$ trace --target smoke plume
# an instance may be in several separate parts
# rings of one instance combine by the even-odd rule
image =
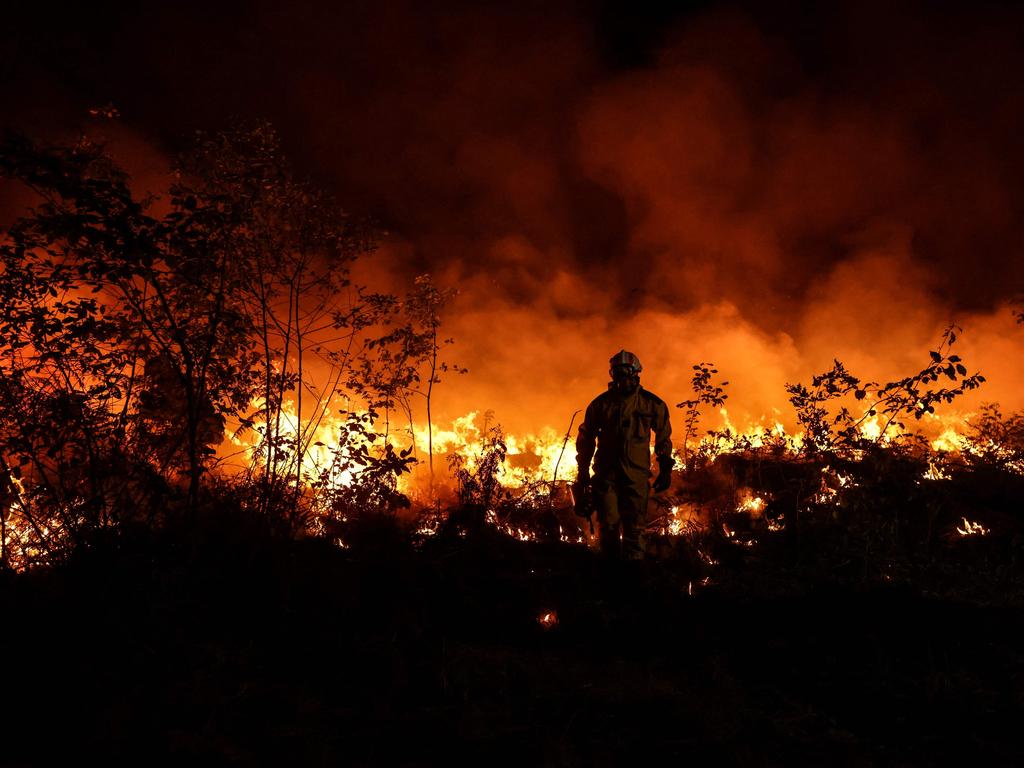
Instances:
[[[792,422],[782,386],[828,368],[837,357],[860,376],[879,381],[917,371],[950,322],[964,326],[960,355],[990,381],[965,411],[984,398],[1014,410],[1024,406],[1019,389],[1024,332],[1010,312],[1024,279],[1024,150],[1018,131],[1024,112],[1024,17],[1019,9],[965,4],[926,14],[922,8],[851,2],[825,11],[780,11],[755,4],[655,18],[616,30],[627,14],[611,5],[521,5],[457,4],[443,10],[407,3],[335,5],[305,2],[286,13],[274,2],[215,12],[175,6],[126,17],[103,63],[83,50],[81,99],[109,99],[119,106],[137,141],[167,148],[194,126],[215,127],[231,117],[267,117],[279,126],[299,169],[335,190],[353,211],[374,216],[390,234],[360,276],[398,290],[421,271],[461,290],[446,316],[446,332],[458,341],[447,353],[472,373],[445,381],[436,395],[441,419],[490,408],[513,431],[559,428],[604,387],[607,357],[624,346],[641,356],[645,384],[671,404],[687,398],[691,363],[711,359],[730,381],[729,413],[734,424]],[[52,69],[39,65],[20,101],[27,115],[41,113],[39,92],[64,93]],[[159,167],[138,152],[132,168]]]

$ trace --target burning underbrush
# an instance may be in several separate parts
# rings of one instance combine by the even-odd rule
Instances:
[[[791,437],[716,433],[708,436],[675,471],[669,492],[650,496],[646,538],[648,556],[685,574],[685,588],[689,594],[763,568],[861,582],[914,581],[946,589],[983,590],[974,579],[956,579],[954,565],[966,559],[1002,574],[1013,572],[1024,532],[1020,501],[1024,496],[1019,416],[1006,417],[990,406],[957,439],[957,450],[937,450],[927,441],[860,442],[855,449],[808,453]],[[309,489],[300,496],[304,524],[297,536],[322,538],[342,550],[359,547],[360,533],[372,519],[390,519],[416,547],[433,546],[430,541],[497,537],[525,545],[553,545],[596,550],[599,521],[575,516],[570,486],[575,477],[574,453],[563,437],[551,440],[537,453],[511,453],[510,446],[538,445],[535,440],[512,443],[498,427],[478,420],[479,428],[467,429],[464,421],[460,451],[450,440],[437,458],[446,464],[430,488],[422,466],[413,465],[417,474],[370,462],[341,485]],[[87,509],[61,511],[73,524],[41,529],[35,516],[24,513],[17,500],[29,494],[14,478],[9,486],[13,500],[4,517],[4,549],[7,566],[18,570],[51,563],[80,543],[67,533],[87,521]],[[259,520],[252,487],[229,474],[212,483],[206,509],[227,505]],[[399,454],[387,453],[375,460],[401,461]],[[174,505],[173,487],[166,503]]]
[[[956,439],[956,450],[946,450],[949,433],[942,440],[857,438],[855,446],[808,453],[797,439],[783,435],[713,433],[703,440],[685,465],[676,469],[670,491],[650,498],[646,536],[647,556],[680,573],[689,595],[710,587],[743,584],[754,574],[794,590],[822,579],[858,583],[899,583],[981,599],[1024,595],[1016,570],[1024,526],[1020,510],[1024,481],[1019,462],[1024,454],[1019,415],[1006,417],[990,405]],[[523,482],[522,465],[510,467],[508,444],[499,427],[471,431],[466,453],[448,453],[449,476],[437,483],[433,495],[411,489],[408,505],[396,513],[396,521],[418,547],[434,541],[495,537],[530,545],[558,545],[597,550],[596,521],[575,516],[570,488],[574,473],[555,481],[537,454],[534,478]],[[346,546],[360,526],[358,512],[346,517],[325,519],[323,530],[340,546]]]

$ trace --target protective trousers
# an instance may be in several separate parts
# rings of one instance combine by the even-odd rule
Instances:
[[[600,525],[600,543],[602,551],[608,556],[629,559],[643,559],[645,552],[644,533],[647,522],[647,508],[649,488],[647,479],[631,478],[622,473],[617,476],[609,478],[596,477],[593,481],[594,502]]]

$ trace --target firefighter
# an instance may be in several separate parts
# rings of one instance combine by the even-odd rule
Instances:
[[[641,387],[639,377],[642,367],[636,355],[622,349],[610,359],[611,380],[606,391],[594,399],[588,407],[576,440],[578,475],[574,490],[578,514],[589,518],[591,509],[596,510],[600,526],[601,550],[609,556],[640,560],[644,555],[643,532],[645,528],[651,466],[650,446],[652,432],[659,471],[653,485],[655,493],[665,491],[670,485],[673,464],[669,413],[666,404],[659,398]],[[590,471],[593,457],[593,478]]]

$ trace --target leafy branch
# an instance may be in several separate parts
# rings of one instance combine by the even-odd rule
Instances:
[[[716,408],[721,408],[728,397],[724,389],[730,382],[724,381],[715,384],[712,380],[712,376],[718,372],[713,363],[701,362],[692,366],[694,373],[691,380],[691,386],[696,397],[676,404],[677,408],[685,409],[686,417],[684,424],[683,447],[683,459],[684,467],[690,468],[689,455],[689,442],[696,437],[702,406],[710,406]]]
[[[935,411],[936,404],[950,403],[968,391],[976,389],[987,379],[979,373],[969,374],[960,357],[950,352],[962,330],[954,324],[944,330],[939,348],[929,352],[929,363],[914,375],[882,384],[869,381],[863,382],[847,370],[841,361],[835,359],[832,369],[813,377],[810,386],[802,384],[786,384],[786,390],[797,414],[797,419],[804,432],[803,449],[808,453],[842,451],[885,440],[893,427],[902,435],[906,430],[904,419],[911,417],[918,420]],[[829,407],[830,403],[839,403],[850,394],[856,402],[865,401],[871,404],[858,414],[845,405],[840,405],[834,416]],[[864,428],[868,421],[881,416],[881,425],[873,437],[866,436]],[[953,386],[934,386],[940,382],[949,381]]]

